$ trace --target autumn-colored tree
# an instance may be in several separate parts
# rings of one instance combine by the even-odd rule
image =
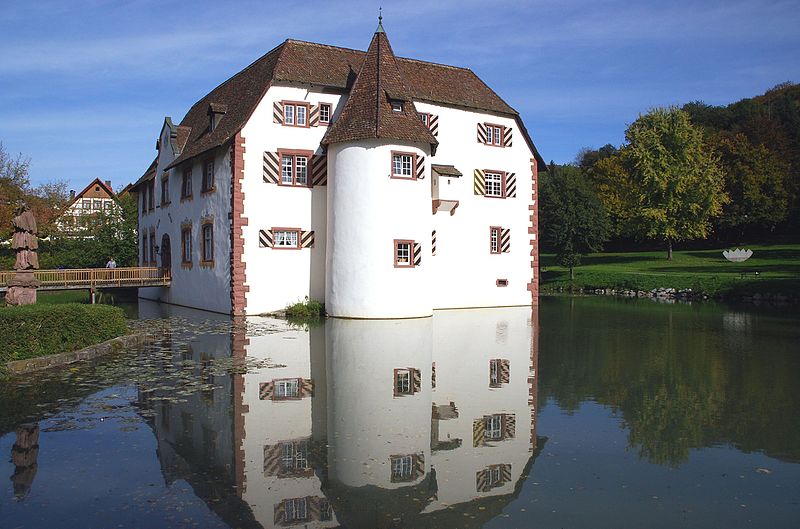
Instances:
[[[641,236],[665,241],[668,251],[667,258],[671,260],[673,243],[706,237],[710,231],[711,219],[721,214],[723,205],[729,200],[724,190],[723,172],[714,153],[705,143],[702,131],[690,122],[688,113],[676,108],[655,108],[639,118],[627,128],[625,135],[628,144],[621,149],[621,158],[629,180],[627,188],[630,192],[630,224],[632,229]]]

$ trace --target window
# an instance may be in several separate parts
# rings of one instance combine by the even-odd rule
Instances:
[[[143,214],[147,212],[147,197],[148,185],[146,184],[142,186],[142,202],[141,206],[142,212]]]
[[[155,179],[149,181],[148,186],[147,199],[148,197],[148,210],[155,210]]]
[[[214,189],[214,177],[215,165],[213,159],[210,159],[205,162],[204,167],[202,183],[201,191],[206,192],[210,191]]]
[[[490,172],[485,172],[485,181],[486,191],[485,196],[494,197],[504,197],[504,176],[502,173]]]
[[[156,238],[155,232],[151,232],[149,240],[149,261],[152,266],[156,266],[157,264]]]
[[[192,186],[192,171],[191,167],[183,169],[181,188],[181,199],[191,198],[193,193]]]
[[[213,243],[213,226],[210,222],[202,225],[201,235],[202,237],[202,260],[205,262],[212,262],[214,258]]]
[[[306,498],[295,498],[284,500],[284,522],[289,522],[304,521],[308,519],[308,515],[307,502]]]
[[[298,153],[286,152],[280,151],[281,161],[281,176],[280,185],[293,186],[308,186],[308,164],[311,154],[306,152]]]
[[[192,261],[192,247],[191,226],[184,226],[181,231],[182,263],[191,265]]]
[[[508,280],[506,279],[497,279],[496,282],[496,286],[499,287],[507,287],[508,285]]]
[[[493,124],[485,124],[486,130],[486,144],[488,145],[503,146],[502,139],[504,127],[499,125],[491,125]]]
[[[284,118],[284,125],[290,126],[307,127],[308,125],[309,104],[300,102],[283,102]]]
[[[300,229],[274,228],[272,229],[274,241],[273,248],[296,249],[300,248]]]
[[[403,456],[391,456],[391,481],[406,481],[412,479],[413,463],[413,455],[405,455]]]
[[[91,209],[91,200],[89,199],[82,199],[81,204],[82,208],[85,209]]]
[[[111,210],[112,204],[113,203],[109,200],[105,200],[103,205],[105,210]]]
[[[502,438],[502,415],[495,415],[489,416],[485,418],[485,438],[488,439],[497,440]]]
[[[402,112],[403,110],[403,103],[400,101],[392,101],[391,103],[391,107],[393,112]]]
[[[331,104],[325,103],[321,103],[319,111],[319,120],[321,124],[329,124],[331,119]]]
[[[169,180],[166,174],[161,178],[161,205],[166,205],[170,203],[169,194]]]
[[[297,398],[299,397],[299,379],[286,379],[284,380],[279,380],[274,382],[274,396],[276,399]]]
[[[411,370],[407,369],[395,369],[394,374],[394,391],[395,395],[404,395],[413,393],[412,374]]]
[[[148,238],[147,234],[144,234],[142,238],[142,255],[141,259],[142,265],[145,265],[149,263],[148,256]]]
[[[392,152],[392,178],[398,178],[415,179],[415,174],[416,156],[412,153]]]
[[[502,465],[495,465],[488,468],[486,474],[487,481],[486,482],[486,487],[491,488],[499,486],[503,484],[504,482],[502,475]]]
[[[403,240],[395,240],[394,249],[395,267],[413,267],[414,265],[412,257],[412,251],[413,241]]]
[[[282,444],[282,463],[284,472],[291,473],[308,469],[308,455],[307,444],[304,440],[300,442],[288,442]]]
[[[490,229],[490,254],[500,254],[501,252],[500,241],[502,228],[493,226]]]
[[[426,113],[420,113],[420,118],[423,124],[427,126],[429,126],[430,118],[430,114]]]
[[[492,387],[500,385],[500,376],[501,360],[495,359],[490,360],[489,367],[489,372],[490,386]]]

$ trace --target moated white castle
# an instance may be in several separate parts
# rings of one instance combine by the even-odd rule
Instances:
[[[140,297],[235,315],[256,314],[278,310],[307,297],[324,302],[330,316],[356,318],[429,317],[435,309],[529,305],[538,298],[537,171],[546,168],[517,112],[467,69],[396,57],[380,24],[366,52],[289,39],[219,86],[193,106],[178,126],[166,117],[157,144],[158,156],[134,187],[139,194],[140,264],[169,267],[172,275],[172,287],[140,289]]]

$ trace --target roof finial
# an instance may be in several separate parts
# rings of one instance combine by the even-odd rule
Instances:
[[[379,7],[379,15],[378,19],[379,23],[377,28],[375,32],[378,33],[385,33],[384,29],[382,25],[382,7]]]

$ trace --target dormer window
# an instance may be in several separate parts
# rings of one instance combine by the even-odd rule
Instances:
[[[223,116],[227,111],[227,105],[222,104],[218,103],[210,103],[208,108],[209,124],[209,133],[213,132],[218,125]]]
[[[394,112],[398,112],[398,113],[403,111],[403,105],[402,101],[392,101],[391,103],[392,111]]]

